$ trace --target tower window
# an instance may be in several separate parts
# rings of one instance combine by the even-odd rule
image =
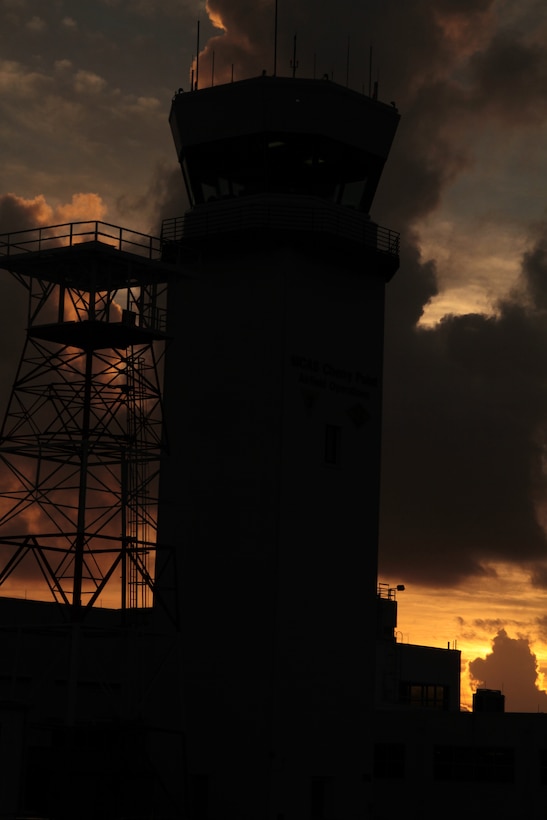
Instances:
[[[325,432],[325,463],[332,465],[338,465],[340,462],[341,440],[341,427],[339,426],[327,424]]]

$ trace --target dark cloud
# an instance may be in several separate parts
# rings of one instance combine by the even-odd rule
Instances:
[[[385,570],[425,583],[450,585],[464,580],[465,576],[486,573],[488,562],[505,561],[531,566],[534,583],[542,583],[547,543],[538,512],[547,499],[547,482],[543,471],[547,398],[543,374],[547,366],[547,330],[543,310],[514,301],[505,301],[496,317],[469,315],[445,318],[435,330],[419,330],[412,324],[416,308],[405,325],[402,309],[387,313],[385,380],[384,450],[381,559]],[[535,280],[527,277],[538,268],[530,261],[542,256],[538,249],[527,256],[523,269],[523,279],[533,292]]]
[[[0,197],[0,234],[9,233],[15,231],[30,229],[38,225],[47,223],[48,217],[52,217],[52,210],[48,205],[44,197],[40,195],[31,200],[26,200],[14,194],[8,193]]]
[[[538,667],[537,658],[531,650],[528,639],[524,637],[514,638],[509,637],[504,629],[500,629],[492,642],[492,653],[483,658],[477,658],[469,663],[470,676],[477,687],[503,690],[506,697],[506,711],[519,712],[547,712],[547,692],[537,687]]]
[[[142,195],[136,195],[122,194],[117,200],[117,209],[124,219],[131,221],[137,218],[141,221],[146,220],[146,229],[151,235],[160,236],[162,223],[164,219],[182,215],[189,208],[188,199],[182,183],[180,167],[161,162],[157,164],[150,186]]]
[[[507,622],[499,618],[495,619],[490,619],[476,618],[478,619],[473,619],[472,623],[475,628],[489,632],[491,634],[493,630],[501,631]]]
[[[295,33],[297,37],[298,74],[306,76],[326,74],[338,82],[345,83],[348,77],[347,62],[349,37],[349,82],[356,89],[368,88],[370,47],[373,47],[373,79],[379,79],[387,95],[404,95],[440,74],[445,75],[458,56],[460,45],[456,32],[461,31],[469,42],[489,22],[488,11],[494,4],[493,0],[468,0],[463,9],[451,2],[433,3],[429,0],[416,0],[403,4],[396,0],[371,0],[365,4],[347,0],[338,1],[335,14],[329,4],[298,0],[291,3],[278,3],[277,74],[291,74]],[[212,55],[215,51],[215,75],[219,81],[229,81],[233,64],[236,79],[258,74],[264,67],[270,74],[274,65],[274,0],[207,0],[210,17],[225,30],[207,43],[201,56],[200,75],[205,85],[210,84]]]
[[[523,266],[524,282],[528,293],[536,310],[541,311],[547,310],[547,237],[540,237],[533,248],[525,253],[523,259]]]
[[[498,33],[483,51],[479,52],[471,58],[469,68],[474,90],[474,104],[484,116],[494,115],[507,124],[512,124],[521,127],[526,122],[537,124],[544,122],[547,111],[547,99],[545,95],[545,88],[547,84],[547,56],[543,41],[535,42],[514,32],[505,30]]]

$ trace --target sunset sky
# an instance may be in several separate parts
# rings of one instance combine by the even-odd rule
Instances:
[[[312,0],[279,0],[278,74],[290,74],[295,32],[299,76],[328,76],[346,85],[348,51],[350,87],[368,91],[370,46],[380,99],[395,102],[403,118],[371,214],[378,222],[402,233],[401,269],[387,289],[383,492],[379,580],[407,586],[399,595],[399,639],[438,646],[457,645],[478,681],[506,692],[508,709],[547,711],[543,674],[547,674],[547,159],[547,7],[544,0],[343,0],[334,4]],[[87,218],[157,233],[162,217],[180,215],[186,204],[167,120],[172,94],[180,87],[189,88],[190,67],[196,52],[196,21],[200,17],[200,86],[240,79],[273,70],[273,0],[179,0],[0,0],[0,232]],[[0,380],[9,386],[22,341],[24,313],[17,288],[7,277],[0,281],[0,314],[4,343],[0,351]],[[464,703],[471,701],[464,676]]]

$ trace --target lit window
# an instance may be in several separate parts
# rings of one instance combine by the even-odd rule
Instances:
[[[444,685],[420,683],[401,682],[400,689],[400,702],[414,708],[423,708],[430,709],[447,710],[449,705],[449,687]]]

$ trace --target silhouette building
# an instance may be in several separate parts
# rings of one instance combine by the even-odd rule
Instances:
[[[335,799],[339,817],[361,818],[365,803],[363,773],[371,770],[375,657],[364,637],[375,625],[381,414],[384,289],[398,267],[398,234],[371,221],[369,209],[400,118],[395,108],[330,82],[265,76],[174,96],[170,123],[191,206],[183,218],[164,223],[164,238],[187,264],[169,295],[168,331],[173,338],[166,355],[164,407],[170,450],[161,467],[159,541],[176,547],[186,710],[186,746],[190,801],[195,817],[286,818],[324,817]]]

